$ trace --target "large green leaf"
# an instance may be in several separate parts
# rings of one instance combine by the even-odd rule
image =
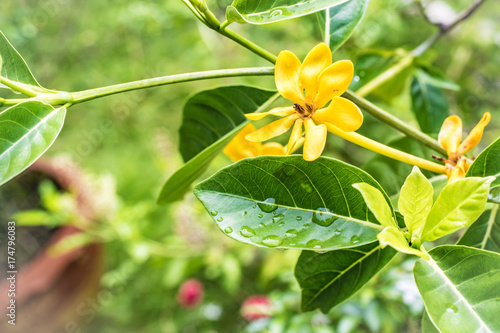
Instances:
[[[424,75],[419,75],[418,73],[412,78],[411,89],[412,109],[414,113],[422,131],[426,133],[438,133],[444,120],[445,120],[449,112],[449,105],[446,96],[438,86],[434,85],[433,81],[427,79],[428,76]]]
[[[227,7],[226,15],[227,21],[232,22],[258,24],[266,24],[294,18],[314,13],[352,0],[316,0],[312,1],[294,0],[276,0],[272,1],[252,0],[234,0],[231,6]]]
[[[52,144],[58,135],[63,125],[66,113],[66,108],[62,107],[55,109],[51,106],[37,101],[27,101],[8,108],[0,113],[0,185],[6,182],[21,172],[28,167],[40,157]]]
[[[461,179],[450,184],[445,187],[438,197],[431,210],[422,232],[422,239],[429,241],[435,240],[443,236],[470,225],[483,213],[487,200],[490,184],[494,177],[488,177],[484,178],[473,177],[469,178]]]
[[[346,42],[360,23],[365,13],[369,3],[369,0],[351,0],[337,6],[327,9],[324,11],[318,12],[318,18],[323,35],[329,37],[324,39],[329,41],[329,45],[332,52],[336,50]]]
[[[17,51],[11,44],[2,32],[0,30],[0,54],[3,64],[1,67],[1,75],[9,80],[40,87],[40,85],[34,77],[30,70],[25,61]]]
[[[286,157],[266,156],[243,160],[223,169],[195,187],[194,192],[217,223],[218,227],[233,239],[258,246],[305,249],[328,250],[357,246],[375,241],[377,234],[382,228],[366,205],[361,194],[352,185],[356,183],[365,182],[382,191],[389,204],[389,200],[379,185],[370,175],[355,167],[337,160],[322,157],[312,162],[305,161],[300,155]]]
[[[163,186],[158,199],[158,204],[164,204],[182,199],[185,193],[189,191],[192,182],[202,175],[213,159],[219,154],[235,135],[250,122],[242,115],[246,113],[257,112],[267,109],[274,100],[280,95],[271,91],[237,85],[236,87],[223,87],[201,92],[191,97],[184,108],[184,120],[181,130],[180,150],[187,163],[172,174]],[[209,136],[203,139],[203,133]],[[212,128],[212,134],[208,134]]]
[[[303,311],[311,311],[317,308],[326,313],[332,308],[347,299],[357,291],[365,284],[389,262],[394,257],[397,252],[390,248],[381,249],[378,242],[368,244],[357,247],[332,251],[321,254],[310,251],[303,251],[298,260],[295,270],[295,275],[302,290],[301,307]]]
[[[490,188],[490,190],[488,196],[488,202],[494,203],[496,204],[500,204],[500,185]]]
[[[480,216],[478,220],[471,225],[462,237],[457,244],[479,248],[500,253],[500,220],[499,205],[495,204],[492,208],[487,210]]]
[[[429,252],[431,259],[427,261],[422,259],[416,262],[414,269],[415,280],[433,324],[443,333],[500,332],[500,321],[498,317],[500,309],[500,255],[496,253],[463,246],[439,246]]]
[[[188,161],[219,140],[228,133],[235,129],[240,124],[248,122],[244,115],[246,113],[254,112],[273,96],[276,92],[245,86],[226,86],[204,91],[196,94],[188,99],[183,109],[183,118],[181,127],[179,131],[179,150],[185,162]]]
[[[492,187],[500,185],[500,138],[499,138],[479,154],[467,172],[467,177],[474,176],[478,177],[493,176],[497,178],[492,184]]]
[[[421,323],[421,329],[422,333],[440,333],[438,329],[435,327],[430,318],[426,310],[424,312]]]

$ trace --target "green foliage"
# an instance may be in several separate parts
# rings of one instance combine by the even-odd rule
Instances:
[[[439,332],[434,325],[428,315],[427,311],[424,311],[423,317],[422,318],[421,325],[422,333],[439,333]]]
[[[247,23],[256,24],[266,24],[294,18],[314,13],[330,7],[340,5],[348,0],[321,0],[304,2],[300,0],[277,0],[272,2],[268,1],[250,0],[234,0],[231,6],[227,7],[226,17],[229,22]]]
[[[368,184],[364,183],[357,183],[352,186],[357,189],[362,195],[365,202],[372,213],[373,213],[380,224],[386,227],[391,226],[397,227],[393,214],[393,210],[385,200],[384,194],[379,190]]]
[[[194,193],[203,204],[221,230],[233,239],[259,246],[286,248],[330,250],[372,243],[381,227],[364,202],[360,193],[351,186],[361,180],[378,189],[382,189],[373,178],[360,169],[336,160],[322,157],[312,162],[305,162],[301,156],[261,157],[243,160],[221,170],[213,176],[195,187]],[[387,204],[389,199],[385,196]]]
[[[412,80],[411,87],[412,110],[416,117],[422,131],[426,133],[438,133],[441,127],[441,125],[448,115],[449,111],[449,105],[447,100],[439,85],[436,83],[437,79],[429,79],[430,76],[419,70]]]
[[[472,164],[467,172],[467,177],[481,177],[492,176],[497,178],[491,184],[492,188],[500,184],[500,138],[499,138],[491,144],[479,154]]]
[[[368,7],[369,0],[351,0],[317,13],[321,30],[323,35],[328,34],[329,47],[333,53],[346,42],[359,25]]]
[[[55,108],[49,105],[35,101],[27,101],[11,107],[5,110],[0,113],[0,185],[6,182],[27,168],[41,156],[52,144],[58,135],[63,125],[66,112],[66,108],[62,107]]]
[[[495,204],[492,208],[484,211],[477,221],[472,224],[461,238],[457,244],[462,245],[469,246],[500,253],[500,215],[498,212],[499,205]]]
[[[206,169],[214,158],[221,153],[223,149],[230,141],[249,121],[244,117],[244,113],[258,112],[267,108],[276,98],[276,94],[270,91],[244,86],[236,86],[234,87],[223,87],[201,92],[191,97],[184,107],[184,113],[183,124],[180,130],[181,139],[179,147],[184,159],[187,163],[173,174],[164,185],[158,199],[158,204],[164,204],[182,199],[186,192],[190,189],[191,185]]]
[[[431,210],[422,232],[422,239],[431,241],[470,225],[482,214],[486,203],[490,183],[495,179],[492,177],[484,178],[469,178],[458,180],[446,186],[438,197]]]
[[[500,330],[500,323],[498,319],[498,300],[500,296],[500,289],[497,282],[500,278],[500,255],[492,252],[461,246],[439,246],[429,252],[431,259],[427,261],[422,259],[417,262],[414,269],[415,279],[433,324],[442,332],[495,332]]]
[[[371,279],[375,275],[394,257],[397,252],[390,248],[382,249],[378,243],[374,242],[366,245],[346,249],[342,249],[321,253],[317,253],[310,251],[303,251],[297,263],[295,270],[295,275],[301,287],[302,291],[301,307],[303,311],[311,311],[317,308],[326,313],[332,308],[339,304],[350,297]]]

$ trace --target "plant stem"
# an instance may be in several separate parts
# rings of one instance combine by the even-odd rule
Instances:
[[[342,95],[352,101],[366,112],[404,134],[414,139],[444,156],[447,156],[445,149],[440,146],[438,142],[426,134],[418,130],[413,128],[401,120],[386,111],[354,93],[348,90]]]
[[[166,76],[142,80],[125,83],[93,89],[71,93],[72,98],[68,102],[75,104],[90,100],[123,92],[177,83],[209,79],[229,77],[250,76],[268,76],[274,74],[274,68],[270,67],[255,67],[252,68],[228,69],[189,73]]]
[[[263,48],[243,37],[232,30],[225,28],[223,29],[215,30],[224,36],[234,41],[248,49],[254,53],[274,64],[276,63],[277,57],[273,54]]]
[[[27,96],[32,97],[36,96],[38,94],[37,93],[29,88],[29,86],[21,83],[12,81],[4,77],[0,76],[0,83],[1,83],[10,88]]]
[[[15,105],[23,102],[27,100],[28,99],[6,99],[0,98],[0,107],[5,106]]]
[[[355,132],[345,132],[330,124],[326,123],[328,131],[346,140],[377,153],[388,157],[411,165],[415,165],[419,167],[433,172],[442,174],[446,173],[446,167],[415,156],[387,146],[363,136]]]

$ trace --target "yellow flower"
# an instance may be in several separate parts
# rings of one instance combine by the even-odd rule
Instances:
[[[347,132],[355,131],[362,125],[363,115],[355,104],[344,98],[340,97],[347,89],[352,80],[354,69],[352,62],[347,60],[338,61],[332,64],[332,54],[327,44],[321,43],[309,52],[303,63],[290,51],[283,51],[279,54],[275,68],[275,81],[278,91],[283,97],[292,101],[295,105],[288,107],[279,107],[267,112],[246,114],[247,119],[258,120],[268,115],[284,117],[247,135],[246,139],[253,142],[261,142],[285,133],[294,125],[286,149],[287,156],[293,151],[302,137],[302,126],[304,126],[305,136],[303,154],[305,160],[310,161],[317,159],[321,154],[326,143],[327,123]],[[325,105],[330,102],[326,108]]]
[[[447,168],[448,183],[451,183],[456,180],[464,178],[467,171],[470,166],[466,157],[461,156],[477,145],[481,139],[484,129],[490,121],[491,117],[490,113],[486,112],[483,117],[462,143],[462,121],[458,116],[453,115],[446,118],[440,130],[438,140],[440,145],[446,150],[449,159],[437,158],[444,162]]]
[[[251,142],[245,139],[245,136],[255,131],[255,127],[251,124],[248,124],[236,135],[224,149],[223,151],[231,160],[235,162],[245,158],[251,157],[255,157],[265,155],[285,155],[285,147],[278,143],[272,142],[264,144],[257,142]]]

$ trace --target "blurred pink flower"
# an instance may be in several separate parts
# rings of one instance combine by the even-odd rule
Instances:
[[[265,295],[254,295],[247,298],[244,302],[241,307],[241,316],[248,321],[253,321],[258,319],[271,317],[273,307],[272,303],[269,298]]]
[[[189,279],[183,282],[179,289],[177,296],[177,301],[180,306],[187,308],[192,308],[196,307],[201,303],[203,296],[203,285],[196,279]]]

